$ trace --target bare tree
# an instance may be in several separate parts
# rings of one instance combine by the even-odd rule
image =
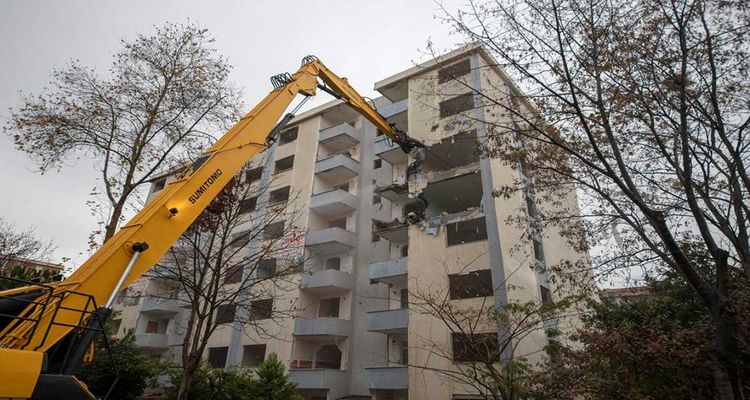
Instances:
[[[38,261],[45,261],[48,259],[55,247],[52,241],[45,241],[39,238],[37,232],[32,228],[28,228],[24,230],[20,230],[12,223],[0,217],[0,274],[8,268],[14,267],[14,263],[21,262],[25,260]]]
[[[168,24],[147,35],[141,34],[131,41],[122,41],[122,46],[105,75],[76,61],[52,74],[51,88],[40,95],[23,97],[21,106],[13,110],[4,131],[13,138],[18,149],[29,154],[42,172],[61,167],[69,160],[84,157],[92,160],[100,174],[99,182],[91,194],[96,197],[88,203],[104,229],[91,234],[90,242],[93,247],[113,236],[129,205],[139,209],[136,199],[140,188],[159,172],[181,164],[207,146],[212,138],[210,133],[236,119],[239,102],[237,92],[228,83],[230,67],[211,45],[213,41],[207,30],[191,23],[181,24]]]
[[[435,335],[432,331],[416,334],[409,346],[428,355],[423,363],[411,361],[409,366],[426,372],[439,374],[460,386],[470,388],[485,399],[496,400],[519,400],[533,398],[534,384],[532,371],[533,365],[529,360],[530,354],[519,353],[518,344],[530,337],[542,332],[553,339],[548,349],[552,355],[562,339],[556,323],[558,319],[568,317],[579,299],[572,297],[563,298],[556,301],[513,301],[497,306],[491,296],[495,290],[490,280],[479,271],[464,273],[461,280],[451,285],[419,285],[419,279],[414,279],[414,285],[409,291],[410,312],[434,319],[446,328],[452,343],[446,343],[444,334]],[[444,274],[449,275],[448,268],[444,265]],[[501,286],[513,286],[504,281]],[[525,265],[518,268],[529,268]]]
[[[495,189],[500,197],[522,189],[528,179],[542,203],[550,204],[539,212],[539,227],[557,226],[575,248],[585,249],[592,245],[604,246],[595,264],[605,270],[646,266],[652,275],[666,269],[678,272],[699,297],[713,318],[713,364],[717,391],[722,398],[745,399],[748,386],[740,367],[750,359],[746,333],[738,330],[739,313],[731,300],[734,291],[747,290],[750,277],[750,178],[748,164],[750,156],[748,90],[750,8],[742,1],[667,0],[643,1],[550,0],[476,0],[457,11],[444,9],[441,16],[469,40],[482,43],[523,87],[525,95],[509,81],[496,85],[482,81],[493,90],[474,91],[478,106],[499,116],[488,123],[492,138],[486,149],[489,155],[516,166],[525,161],[524,179]],[[573,186],[578,189],[586,219],[582,227],[560,201]],[[603,243],[615,231],[615,243]],[[495,91],[502,95],[495,97],[486,94]],[[566,275],[561,267],[556,275]]]
[[[282,304],[274,301],[283,293],[294,288],[293,283],[303,264],[303,234],[296,224],[300,214],[294,207],[297,198],[286,188],[271,190],[257,182],[251,183],[242,176],[252,176],[254,170],[245,170],[232,180],[163,258],[161,263],[150,273],[151,277],[166,281],[167,285],[189,309],[186,324],[180,327],[185,331],[181,354],[183,374],[178,393],[178,400],[186,399],[193,377],[212,334],[223,324],[232,323],[249,333],[260,335],[274,335],[266,321],[292,314],[295,304]]]

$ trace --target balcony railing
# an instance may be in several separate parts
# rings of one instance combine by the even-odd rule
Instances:
[[[368,331],[389,334],[403,334],[407,333],[409,314],[409,310],[405,308],[403,309],[388,310],[369,312],[367,314],[367,327]]]
[[[306,240],[305,245],[312,251],[318,254],[323,255],[342,253],[349,251],[356,246],[357,240],[356,236],[351,232],[339,227],[333,227],[324,229],[309,231],[306,236]]]
[[[296,385],[298,389],[327,389],[335,393],[341,393],[346,389],[345,387],[349,382],[349,375],[347,371],[332,369],[292,369],[289,370],[289,379]]]
[[[404,366],[394,366],[390,367],[369,367],[365,368],[365,388],[377,390],[379,389],[384,390],[388,389],[395,390],[403,390],[408,389],[408,367]]]
[[[300,337],[347,337],[351,336],[352,326],[352,321],[338,318],[321,317],[310,319],[295,319],[294,326],[293,335]]]
[[[322,270],[303,274],[300,285],[301,289],[314,293],[334,294],[348,291],[353,289],[354,285],[354,277],[350,273],[337,270]]]
[[[358,197],[342,189],[335,188],[330,190],[312,195],[310,202],[310,210],[318,214],[328,218],[336,218],[350,214],[356,210],[358,206]]]
[[[407,257],[403,257],[401,258],[372,263],[368,264],[368,271],[370,282],[375,283],[382,282],[402,287],[406,287],[407,273]]]
[[[319,138],[319,143],[332,153],[337,153],[353,147],[360,142],[360,134],[353,126],[347,123],[343,123],[329,127],[320,131]]]
[[[157,333],[141,333],[135,335],[135,345],[139,347],[145,348],[156,349],[162,349],[167,347],[167,334]]]
[[[339,183],[347,181],[358,175],[359,167],[359,162],[345,154],[339,154],[317,161],[315,165],[315,172],[316,176],[333,183]]]

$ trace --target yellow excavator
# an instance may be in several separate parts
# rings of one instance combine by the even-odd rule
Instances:
[[[420,145],[390,123],[370,104],[350,86],[345,78],[336,75],[314,56],[306,56],[296,74],[283,73],[272,77],[273,90],[198,158],[181,177],[167,186],[82,265],[63,281],[51,284],[32,284],[0,292],[0,398],[45,399],[95,399],[84,384],[73,375],[83,362],[97,334],[102,334],[105,321],[111,313],[111,308],[118,293],[154,266],[173,244],[248,161],[272,143],[294,116],[293,112],[283,115],[298,94],[310,98],[320,89],[341,100],[360,113],[406,152]]]

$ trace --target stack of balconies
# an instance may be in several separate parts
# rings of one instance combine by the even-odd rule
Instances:
[[[348,343],[352,333],[352,320],[339,316],[338,310],[330,314],[315,311],[316,307],[321,307],[322,300],[347,297],[354,288],[355,282],[351,269],[341,265],[341,259],[357,246],[357,235],[341,223],[357,212],[360,200],[356,194],[349,191],[349,182],[359,176],[360,164],[348,151],[359,144],[361,135],[350,123],[342,123],[321,130],[319,136],[320,147],[318,160],[315,165],[314,193],[310,200],[311,221],[305,240],[307,259],[300,283],[301,296],[309,302],[312,312],[300,312],[307,316],[295,318],[293,332],[295,340],[290,368],[290,378],[300,390],[312,395],[342,396],[348,394],[349,376],[345,363]],[[335,265],[322,261],[337,258]]]

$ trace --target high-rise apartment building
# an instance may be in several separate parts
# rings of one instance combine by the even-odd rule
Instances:
[[[461,351],[465,339],[433,314],[421,311],[430,295],[461,307],[481,309],[516,301],[548,301],[564,288],[554,288],[542,269],[531,266],[587,259],[587,255],[574,252],[554,229],[530,238],[527,232],[506,221],[511,213],[545,207],[520,193],[505,197],[493,196],[493,188],[519,177],[523,170],[480,155],[479,146],[488,137],[487,121],[513,126],[510,115],[483,105],[482,93],[496,99],[518,99],[516,87],[481,46],[469,45],[374,84],[381,97],[373,100],[380,113],[427,147],[407,155],[341,101],[334,101],[297,115],[277,142],[253,162],[262,164],[256,175],[274,190],[290,188],[303,215],[298,222],[306,265],[289,290],[280,294],[274,304],[293,304],[297,315],[273,323],[271,337],[237,329],[230,318],[212,337],[205,356],[216,367],[255,367],[270,351],[278,354],[305,399],[472,399],[477,390],[447,378],[445,373],[472,359]],[[117,326],[121,335],[127,327],[135,329],[137,344],[154,353],[178,360],[183,310],[177,299],[151,298],[148,293],[169,291],[160,280],[144,279],[131,289],[144,295],[122,300]],[[513,353],[534,359],[551,339],[543,326],[513,344]],[[485,320],[479,328],[493,341],[504,326]],[[577,209],[576,194],[572,189],[566,202],[573,211]],[[262,195],[254,207],[263,207],[269,200]],[[151,192],[161,190],[165,181],[156,181]]]

